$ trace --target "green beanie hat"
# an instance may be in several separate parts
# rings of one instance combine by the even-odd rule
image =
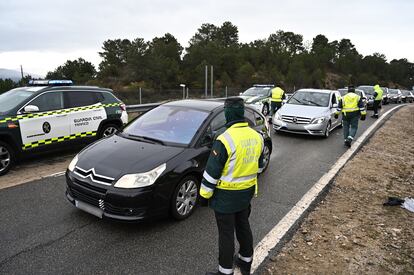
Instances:
[[[231,98],[227,98],[225,101],[224,105],[224,109],[226,121],[228,123],[235,121],[245,120],[244,119],[244,102],[242,98],[238,97],[233,97]]]

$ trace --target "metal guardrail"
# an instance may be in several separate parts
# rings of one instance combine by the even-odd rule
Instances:
[[[156,107],[157,107],[163,103],[149,103],[147,104],[143,104],[131,105],[127,105],[126,108],[127,112],[145,112],[150,110]]]

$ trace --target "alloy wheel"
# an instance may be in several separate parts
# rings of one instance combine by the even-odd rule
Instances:
[[[329,122],[328,122],[324,135],[327,139],[328,138],[330,134],[331,127],[331,123]]]
[[[196,204],[198,194],[198,190],[196,182],[193,180],[189,179],[182,184],[177,193],[176,200],[176,209],[178,214],[182,216],[186,216],[187,215],[192,211]]]
[[[112,126],[110,126],[106,128],[105,129],[103,132],[103,137],[106,137],[111,136],[117,132],[117,128]]]
[[[10,153],[6,147],[2,146],[0,146],[0,172],[1,172],[7,169],[10,164]]]

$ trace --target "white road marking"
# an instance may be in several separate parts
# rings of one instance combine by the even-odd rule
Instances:
[[[65,171],[61,171],[61,172],[54,173],[46,176],[43,178],[53,177],[57,177],[65,175]]]
[[[406,105],[399,105],[389,110],[385,113],[372,125],[354,142],[351,148],[347,150],[326,174],[322,176],[319,180],[301,199],[257,245],[254,250],[254,257],[251,272],[253,274],[256,270],[263,262],[269,254],[269,253],[280,241],[285,235],[295,224],[315,200],[333,179],[339,171],[345,164],[358,150],[366,140],[368,137],[375,129],[392,111]],[[234,274],[241,274],[237,268]]]

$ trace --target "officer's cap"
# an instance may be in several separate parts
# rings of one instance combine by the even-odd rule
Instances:
[[[244,108],[244,100],[242,98],[238,97],[231,97],[226,99],[224,104],[225,108]]]

